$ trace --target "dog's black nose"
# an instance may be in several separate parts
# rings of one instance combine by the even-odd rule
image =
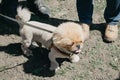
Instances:
[[[80,49],[80,45],[76,45],[77,48]]]

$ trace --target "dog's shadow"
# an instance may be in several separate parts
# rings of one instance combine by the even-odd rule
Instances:
[[[6,53],[14,56],[18,56],[22,55],[21,46],[20,48],[21,44],[19,43],[12,43],[14,44],[10,44],[6,46],[0,46],[0,51],[4,51]]]

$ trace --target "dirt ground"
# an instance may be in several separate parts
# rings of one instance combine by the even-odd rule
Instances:
[[[34,56],[32,57],[27,57],[23,56],[20,46],[21,41],[21,37],[19,36],[18,27],[12,25],[17,25],[12,23],[8,23],[3,20],[1,20],[0,25],[0,72],[0,80],[120,80],[120,29],[119,31],[119,35],[117,40],[113,43],[108,43],[104,42],[103,37],[102,39],[104,32],[104,23],[103,14],[105,7],[105,0],[94,0],[94,7],[93,24],[91,27],[90,35],[90,39],[85,42],[84,47],[81,54],[79,54],[80,58],[81,58],[79,62],[77,63],[70,63],[68,60],[64,59],[58,59],[59,63],[61,64],[61,68],[55,73],[50,71],[49,68],[50,63],[48,57],[48,52],[46,49],[42,48],[43,49],[37,48],[33,49],[33,52]],[[51,16],[50,14],[51,19],[47,20],[42,19],[42,21],[56,26],[62,22],[73,21],[77,22],[79,20],[77,15],[76,4],[75,0],[45,0],[46,3],[49,7],[51,11]]]

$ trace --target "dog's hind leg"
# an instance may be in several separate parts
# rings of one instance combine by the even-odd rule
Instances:
[[[31,56],[32,55],[32,51],[28,49],[28,48],[23,45],[21,45],[21,48],[25,56]]]
[[[34,36],[27,36],[25,37],[26,36],[22,37],[23,41],[21,46],[23,53],[27,56],[32,56],[32,52],[29,48],[32,42],[32,37]]]

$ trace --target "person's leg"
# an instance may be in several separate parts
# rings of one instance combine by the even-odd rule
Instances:
[[[120,0],[106,0],[107,2],[107,6],[105,10],[104,17],[105,19],[107,24],[105,32],[105,40],[109,41],[112,42],[110,41],[115,41],[117,39],[118,35],[118,24],[120,20]]]
[[[111,25],[117,25],[120,19],[120,0],[107,0],[107,6],[105,10],[104,17],[107,23]]]
[[[92,23],[92,19],[93,9],[93,3],[92,5],[93,1],[91,0],[77,0],[77,4],[76,2],[77,8],[78,16],[81,23],[85,23],[90,24]]]
[[[85,40],[89,38],[89,29],[90,25],[92,22],[93,6],[92,2],[93,4],[93,0],[77,0],[76,3],[78,15],[80,22],[81,23],[83,24],[81,24],[85,33],[84,32],[85,36]]]

